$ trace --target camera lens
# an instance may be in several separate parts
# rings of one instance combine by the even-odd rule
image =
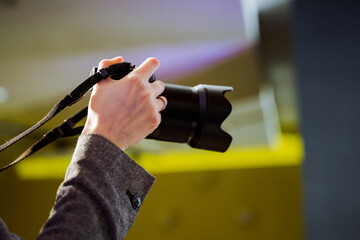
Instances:
[[[191,147],[196,148],[223,152],[227,150],[232,140],[231,136],[221,129],[221,124],[231,112],[231,105],[224,95],[227,91],[233,91],[232,87],[209,85],[205,85],[201,84],[194,87],[190,87],[172,84],[165,84],[165,89],[162,95],[166,97],[168,101],[166,109],[161,112],[162,118],[161,122],[158,128],[146,138],[181,143],[188,143]]]

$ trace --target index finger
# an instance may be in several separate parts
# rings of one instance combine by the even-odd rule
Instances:
[[[160,62],[155,58],[148,58],[137,68],[132,72],[143,77],[144,80],[145,78],[147,82],[148,80],[159,67],[160,66]]]
[[[98,65],[98,69],[104,68],[109,66],[113,64],[123,62],[123,57],[119,56],[117,57],[115,57],[111,59],[104,59],[100,61]]]

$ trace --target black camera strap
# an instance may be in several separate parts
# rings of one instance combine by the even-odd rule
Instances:
[[[73,128],[77,123],[87,115],[87,107],[86,107],[80,111],[76,114],[70,118],[66,119],[63,124],[62,124],[48,132],[39,140],[22,153],[19,157],[9,164],[1,168],[0,171],[1,172],[7,169],[23,160],[42,148],[53,142],[59,138],[64,137],[69,137],[73,136],[78,135],[82,132],[84,126]]]
[[[0,146],[0,152],[4,150],[36,130],[47,122],[67,107],[72,105],[81,99],[87,91],[91,89],[94,85],[103,79],[105,79],[110,76],[114,79],[120,79],[126,75],[134,69],[134,65],[124,62],[109,66],[98,71],[96,67],[94,67],[90,77],[83,82],[61,100],[50,110],[46,116],[37,123],[25,131]],[[15,160],[11,163],[0,169],[1,172],[21,161],[41,148],[61,137],[67,137],[77,135],[81,133],[83,127],[73,128],[75,124],[87,115],[87,108],[85,108],[72,117],[64,121],[64,123],[50,131],[42,138],[28,149]]]

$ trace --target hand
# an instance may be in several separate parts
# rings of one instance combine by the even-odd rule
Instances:
[[[163,97],[159,98],[159,95],[163,92],[165,87],[163,82],[157,80],[151,84],[147,81],[160,65],[158,60],[154,58],[148,58],[137,68],[120,80],[104,79],[94,86],[90,99],[87,120],[82,134],[93,133],[103,136],[117,145],[120,149],[124,150],[140,141],[155,130],[160,123],[161,119],[160,111],[164,109],[166,105],[166,99]],[[123,62],[123,57],[117,57],[110,60],[102,60],[99,64],[99,69],[107,67],[113,64]]]

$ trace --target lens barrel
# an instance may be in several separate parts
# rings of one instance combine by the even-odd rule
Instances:
[[[166,109],[161,112],[162,119],[160,125],[147,138],[166,141],[182,143],[186,143],[194,148],[223,152],[227,150],[233,138],[221,128],[221,124],[228,116],[231,112],[232,108],[230,103],[223,94],[234,89],[232,87],[200,84],[194,87],[190,87],[172,84],[165,84],[165,89],[162,95],[166,97],[168,101]]]

